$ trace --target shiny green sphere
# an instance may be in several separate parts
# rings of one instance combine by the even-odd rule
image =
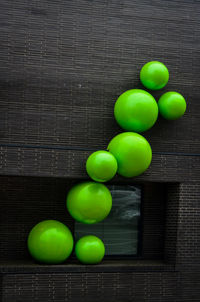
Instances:
[[[101,239],[98,238],[98,237],[91,235],[87,235],[89,236],[85,236],[78,240],[75,247],[75,254],[79,261],[85,264],[96,264],[102,261],[103,258],[105,254],[105,249],[104,244]]]
[[[80,183],[71,188],[67,196],[67,200],[66,202],[68,211],[74,219],[80,222],[87,224],[91,224],[99,222],[106,218],[110,211],[112,207],[112,197],[110,192],[107,187],[103,184],[94,182],[86,182]]]
[[[132,177],[137,176],[143,173],[149,166],[151,162],[152,157],[152,153],[151,146],[145,138],[139,134],[131,132],[124,132],[114,137],[110,142],[108,146],[108,150],[114,155],[117,161],[118,165],[118,172],[121,176],[128,177]]]
[[[147,63],[142,67],[140,74],[140,79],[143,85],[148,89],[153,90],[157,90],[161,89],[167,85],[169,78],[169,72],[167,68],[163,63],[156,61],[152,61]]]
[[[56,264],[65,261],[70,255],[72,251],[73,247],[73,239],[70,229],[62,223],[58,221],[54,220],[47,220],[39,223],[33,227],[29,234],[28,239],[28,248],[30,253],[33,258],[40,262]]]
[[[186,107],[186,102],[184,98],[180,93],[174,92],[167,92],[161,96],[158,102],[159,111],[162,116],[166,119],[171,120],[175,120],[179,118],[185,113]]]
[[[151,94],[143,90],[139,89],[133,89],[125,92],[119,97],[115,104],[114,111],[114,115],[117,122],[123,129],[130,131],[137,132],[141,132],[145,131],[149,129],[153,126],[157,119],[158,115],[158,107],[157,103],[154,98]]]
[[[95,181],[100,182],[104,182],[108,181],[114,177],[117,171],[117,162],[114,156],[110,153],[106,151],[97,151],[93,153],[92,153],[87,160],[86,165],[86,169],[89,176]]]

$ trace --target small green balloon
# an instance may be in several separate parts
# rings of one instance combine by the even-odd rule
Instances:
[[[108,181],[114,177],[117,171],[117,162],[114,156],[110,153],[106,151],[97,151],[93,153],[92,153],[87,160],[86,165],[86,169],[89,176],[95,181],[100,182],[104,182]]]
[[[149,166],[151,162],[152,157],[152,153],[151,146],[145,138],[139,134],[132,132],[124,132],[114,137],[110,142],[108,146],[108,150],[114,155],[117,161],[118,165],[118,172],[121,176],[128,177],[132,177],[137,176],[143,173]]]
[[[68,211],[74,219],[80,222],[87,224],[91,224],[99,222],[106,218],[110,212],[112,205],[112,197],[110,192],[104,184],[92,182],[84,182],[78,184],[71,188],[67,196],[67,200],[66,202]]]
[[[29,251],[33,258],[40,262],[56,264],[65,261],[70,255],[72,251],[73,247],[73,239],[70,229],[62,223],[58,221],[54,220],[46,220],[39,223],[33,227],[29,234],[28,239],[28,243],[27,241]]]
[[[151,94],[143,90],[139,89],[133,89],[125,92],[119,97],[115,104],[114,111],[114,115],[116,120],[120,126],[124,129],[129,131],[140,132],[146,131],[152,127],[156,121],[158,116],[158,107],[157,103],[154,98]]]
[[[143,85],[147,88],[153,90],[157,90],[161,89],[167,85],[169,78],[169,72],[166,66],[162,63],[158,61],[152,61],[147,63],[142,67],[140,74],[140,79]]]
[[[85,236],[78,240],[75,247],[75,254],[79,261],[85,264],[96,264],[102,261],[103,258],[105,254],[105,249],[104,244],[101,239],[98,238],[98,237],[91,235],[87,235],[89,236]]]
[[[166,119],[171,120],[175,120],[179,118],[185,113],[186,109],[186,102],[184,98],[180,93],[176,92],[167,92],[161,96],[158,102],[159,111],[162,116]]]

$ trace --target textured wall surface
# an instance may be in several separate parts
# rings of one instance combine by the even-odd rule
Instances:
[[[199,172],[199,158],[195,155],[200,153],[198,136],[200,127],[199,78],[200,63],[199,56],[199,22],[200,6],[197,0],[154,1],[142,0],[130,1],[95,0],[51,1],[23,1],[19,0],[9,1],[1,0],[1,35],[0,60],[1,64],[0,83],[0,164],[3,174],[21,175],[74,176],[82,174],[84,159],[87,151],[105,148],[112,137],[122,131],[113,119],[113,107],[117,97],[128,88],[143,88],[139,81],[139,71],[143,64],[150,60],[162,60],[170,70],[170,79],[166,88],[153,94],[157,100],[164,91],[174,90],[183,93],[187,101],[187,112],[179,121],[169,122],[160,118],[154,127],[143,134],[151,143],[154,154],[154,158],[151,169],[151,175],[155,178],[156,172],[158,179],[163,172],[163,178],[172,177],[174,169],[180,171],[176,175],[180,181],[187,179],[183,175],[188,171],[190,177],[196,179]],[[194,156],[189,159],[188,153]],[[162,165],[162,171],[157,167]]]
[[[195,302],[200,300],[200,241],[199,209],[200,171],[200,143],[199,139],[200,119],[200,81],[200,2],[196,0],[64,0],[17,0],[9,1],[1,0],[0,21],[0,173],[1,177],[0,200],[1,207],[0,216],[0,278],[2,302],[57,301],[104,301],[132,301],[141,302],[146,301]],[[187,101],[187,112],[179,121],[169,122],[159,118],[155,126],[144,134],[152,146],[153,152],[153,160],[150,168],[142,175],[128,182],[118,177],[114,181],[125,183],[137,182],[145,184],[143,232],[143,253],[149,263],[142,259],[124,264],[120,261],[87,268],[79,265],[43,266],[34,264],[28,257],[24,239],[30,227],[40,219],[58,217],[65,223],[72,223],[70,216],[64,215],[65,207],[63,200],[69,185],[78,180],[87,178],[84,165],[86,157],[94,150],[105,148],[112,137],[122,131],[113,119],[113,108],[116,98],[127,89],[142,87],[139,81],[139,71],[143,64],[150,60],[160,60],[166,64],[170,72],[170,79],[166,88],[153,94],[157,100],[164,91],[174,90],[183,94]],[[156,185],[151,182],[161,183],[157,192]],[[165,198],[161,193],[165,187]]]

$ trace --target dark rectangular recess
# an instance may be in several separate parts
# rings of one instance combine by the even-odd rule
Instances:
[[[67,193],[72,186],[80,180],[76,179],[50,178],[18,177],[0,176],[1,183],[0,194],[1,211],[0,216],[0,235],[1,239],[0,250],[0,262],[1,266],[19,264],[34,263],[29,254],[27,249],[26,242],[28,234],[32,227],[40,221],[47,219],[55,219],[60,221],[67,225],[74,233],[74,221],[71,216],[67,213],[65,202]],[[139,252],[137,256],[138,260],[158,261],[162,261],[164,256],[164,239],[165,217],[165,201],[167,184],[157,183],[142,183],[135,185],[140,185],[142,189],[142,204],[140,225],[141,229],[141,234],[139,238]],[[115,265],[124,263],[137,260],[134,257],[129,257],[125,260],[122,256],[110,259],[111,261],[115,259]],[[67,262],[78,264],[77,260],[72,257]],[[120,184],[126,186],[126,181]]]

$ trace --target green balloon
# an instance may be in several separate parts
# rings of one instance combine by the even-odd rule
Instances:
[[[161,96],[158,102],[159,111],[162,116],[166,119],[171,120],[175,120],[179,118],[185,113],[186,107],[186,102],[184,98],[180,93],[174,92],[167,92]]]
[[[28,243],[27,241],[29,251],[33,258],[39,261],[39,262],[56,264],[65,261],[70,255],[72,251],[73,247],[73,238],[71,233],[67,226],[60,222],[55,220],[46,220],[39,223],[33,227],[29,234],[28,239]]]
[[[114,155],[117,161],[118,165],[118,173],[125,177],[132,177],[137,176],[143,173],[149,166],[151,162],[152,157],[152,153],[151,146],[145,138],[139,134],[131,132],[124,132],[114,137],[110,142],[108,146],[108,150]]]
[[[158,90],[163,88],[168,83],[169,77],[169,72],[167,68],[163,63],[156,61],[152,61],[147,63],[142,67],[140,74],[140,79],[143,85],[147,88],[153,90]]]
[[[140,132],[146,131],[152,127],[156,121],[158,116],[158,107],[157,103],[154,98],[151,94],[143,90],[139,89],[133,89],[125,92],[119,97],[115,104],[114,111],[114,115],[116,120],[120,126],[124,129],[129,131]]]
[[[101,239],[98,238],[98,237],[91,235],[87,235],[89,236],[85,236],[78,240],[75,247],[75,254],[79,261],[85,264],[96,264],[102,261],[103,258],[105,254],[105,249],[104,244]]]
[[[117,162],[114,156],[110,153],[106,151],[97,151],[93,153],[92,153],[87,160],[86,165],[86,169],[89,176],[95,181],[100,182],[104,182],[108,181],[114,177],[117,171]]]
[[[110,192],[106,186],[100,183],[90,182],[84,182],[76,185],[70,190],[67,196],[67,200],[66,202],[68,211],[74,219],[80,222],[87,224],[91,224],[99,222],[106,218],[110,211],[112,207],[112,197]]]

